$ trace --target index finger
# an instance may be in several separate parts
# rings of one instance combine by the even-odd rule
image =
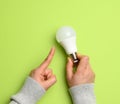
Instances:
[[[48,55],[44,61],[42,63],[39,68],[42,70],[45,70],[51,62],[55,52],[55,48],[53,47],[52,47]]]

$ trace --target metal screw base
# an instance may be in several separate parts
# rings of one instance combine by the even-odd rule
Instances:
[[[79,60],[77,57],[77,53],[76,52],[69,55],[72,57],[73,61],[74,64],[78,64]]]

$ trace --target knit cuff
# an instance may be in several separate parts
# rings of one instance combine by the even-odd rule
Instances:
[[[28,77],[25,82],[21,90],[15,95],[13,95],[11,99],[18,103],[19,104],[34,104],[44,95],[46,91],[45,90],[40,84],[30,77]]]
[[[92,83],[88,84],[84,84],[71,87],[69,90],[71,96],[74,104],[96,104],[96,100],[94,92],[94,84]]]

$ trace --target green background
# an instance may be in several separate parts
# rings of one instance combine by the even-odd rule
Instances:
[[[120,80],[119,82],[120,76],[120,45],[120,0],[0,0],[0,104],[8,104],[11,95],[15,94],[22,86],[24,81],[28,75],[30,71],[39,65],[44,59],[47,55],[51,47],[54,46],[56,47],[56,53],[50,67],[56,75],[58,80],[56,84],[48,90],[44,97],[37,104],[72,104],[67,88],[65,77],[65,73],[66,55],[62,47],[56,42],[55,38],[56,32],[59,27],[67,25],[72,27],[76,30],[77,34],[77,42],[78,52],[89,56],[92,67],[96,74],[96,78],[95,91],[97,99],[97,104],[120,104]]]

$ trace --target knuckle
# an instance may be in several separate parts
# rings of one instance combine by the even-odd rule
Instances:
[[[66,75],[66,80],[69,81],[73,78],[67,74]],[[77,73],[78,73],[78,72],[77,71]]]
[[[52,72],[52,69],[47,69],[51,72]]]
[[[46,71],[49,73],[53,73],[52,69],[47,69]]]
[[[33,76],[35,72],[35,70],[33,70],[30,72],[30,76]]]
[[[35,72],[35,69],[34,69],[30,72],[33,73]]]
[[[81,61],[85,62],[85,63],[89,61],[89,57],[87,56],[82,56]]]
[[[38,73],[37,72],[36,68],[35,70],[34,68],[31,72],[34,74]]]
[[[87,60],[91,59],[88,57],[90,56],[85,55],[84,58]]]

